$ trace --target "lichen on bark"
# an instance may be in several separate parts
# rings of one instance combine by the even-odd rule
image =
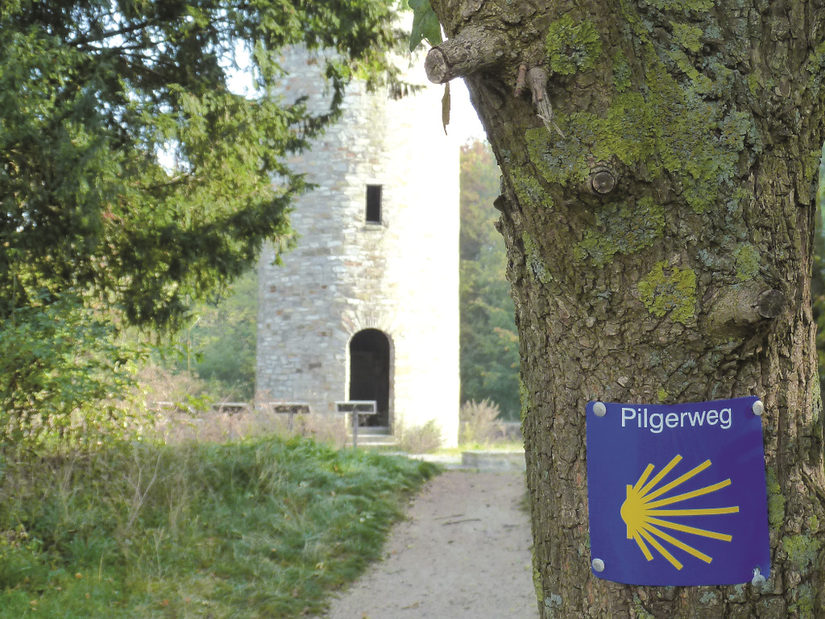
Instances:
[[[553,72],[562,75],[567,75],[592,68],[600,57],[602,50],[601,40],[592,22],[586,19],[574,19],[570,14],[566,14],[548,26],[545,42],[548,65]]]
[[[790,561],[799,572],[803,575],[807,575],[816,564],[822,544],[820,540],[814,539],[809,535],[805,534],[797,534],[782,539],[782,548],[787,554]]]
[[[759,271],[760,257],[758,250],[751,243],[743,243],[738,246],[734,252],[736,275],[737,281],[747,281],[756,277]]]
[[[668,268],[667,262],[658,262],[648,274],[639,281],[638,290],[642,301],[649,312],[655,316],[660,317],[669,316],[673,321],[688,325],[695,321],[696,291],[696,274],[690,267],[682,269],[676,267]]]
[[[549,284],[553,279],[542,259],[540,250],[534,238],[529,233],[525,233],[523,240],[524,249],[530,268],[532,274],[536,281],[542,284]]]
[[[644,3],[662,10],[679,11],[686,13],[695,12],[703,12],[711,9],[714,5],[713,0],[643,0]]]
[[[588,160],[617,160],[629,167],[644,166],[649,181],[674,176],[683,187],[683,198],[693,211],[701,213],[717,203],[721,194],[735,199],[734,185],[740,153],[744,150],[746,141],[759,146],[758,131],[750,113],[738,110],[729,104],[707,100],[694,84],[679,84],[652,51],[647,51],[644,71],[648,79],[645,92],[634,91],[618,92],[605,113],[557,111],[554,118],[565,137],[540,129],[527,129],[526,138],[532,162],[547,181],[566,185],[581,182],[587,173]]]
[[[594,266],[601,267],[611,262],[616,254],[628,255],[650,246],[662,235],[664,224],[664,209],[649,196],[645,196],[636,201],[629,199],[604,205],[596,212],[596,223],[586,231],[584,239],[577,244],[573,255],[578,261],[589,260]]]
[[[688,24],[672,21],[671,24],[674,38],[679,45],[689,51],[694,53],[699,52],[702,46],[701,39],[704,33],[702,29],[692,24]]]
[[[552,198],[537,178],[521,170],[514,170],[513,177],[513,186],[515,194],[520,201],[527,203],[532,203],[539,207],[549,209],[553,207],[553,202]]]

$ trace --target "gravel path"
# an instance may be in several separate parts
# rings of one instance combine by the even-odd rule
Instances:
[[[359,581],[333,601],[327,619],[462,619],[532,619],[538,616],[531,575],[530,534],[529,515],[520,507],[525,491],[523,472],[475,472],[452,470],[443,473],[427,483],[421,493],[412,499],[407,518],[392,530],[385,551],[385,559],[372,565]]]

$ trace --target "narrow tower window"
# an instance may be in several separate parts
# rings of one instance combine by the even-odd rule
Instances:
[[[382,195],[382,185],[367,185],[366,198],[366,222],[371,223],[381,223]]]

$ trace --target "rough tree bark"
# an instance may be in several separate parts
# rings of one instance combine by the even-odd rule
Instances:
[[[825,483],[822,421],[809,290],[814,209],[814,180],[825,115],[825,5],[822,1],[757,0],[717,3],[707,0],[431,0],[448,39],[430,52],[426,66],[433,82],[463,75],[503,172],[500,228],[508,247],[510,279],[520,333],[523,416],[533,521],[535,582],[542,616],[825,616]],[[592,578],[589,565],[584,411],[587,400],[670,403],[735,397],[757,394],[767,406],[763,421],[768,484],[772,574],[767,584],[724,587],[635,587]]]

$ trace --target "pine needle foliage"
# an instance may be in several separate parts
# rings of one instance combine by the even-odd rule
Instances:
[[[201,0],[16,0],[0,6],[0,217],[0,318],[29,303],[31,296],[77,289],[94,292],[102,302],[119,308],[132,324],[173,327],[186,312],[189,300],[218,289],[253,264],[263,240],[286,240],[290,233],[287,214],[291,201],[307,189],[306,181],[287,167],[285,159],[337,117],[345,87],[355,75],[376,80],[393,72],[384,54],[403,44],[403,36],[393,27],[394,5],[388,0],[271,1]],[[284,47],[293,45],[319,50],[331,95],[331,107],[320,115],[309,112],[302,98],[287,102],[276,93],[283,72],[278,60]],[[227,83],[242,61],[255,78],[256,91],[248,96],[231,92]]]

